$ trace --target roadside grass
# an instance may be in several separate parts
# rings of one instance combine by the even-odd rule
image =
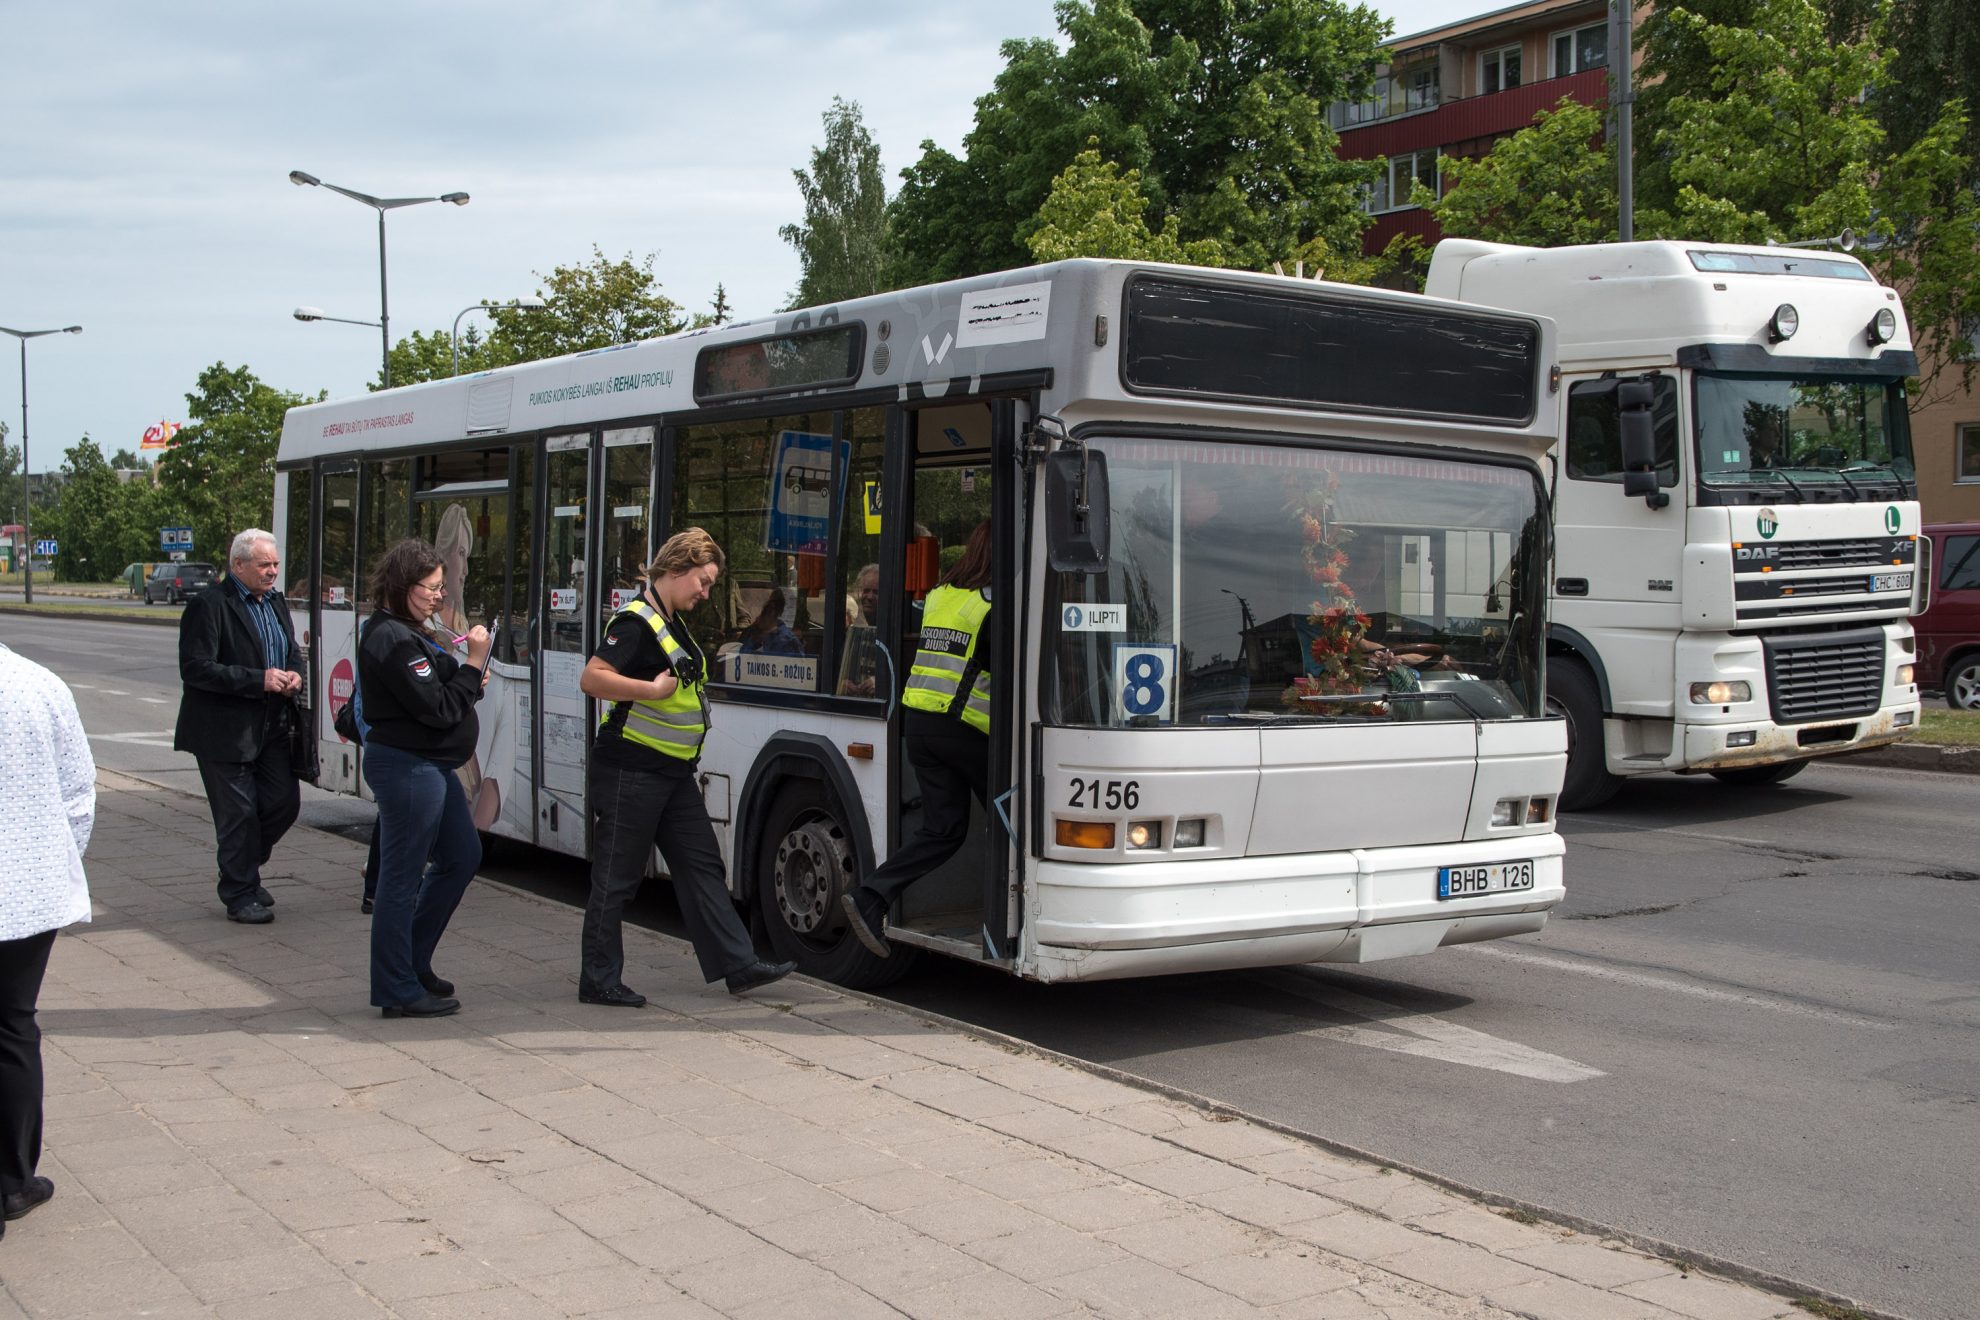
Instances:
[[[0,602],[0,612],[89,618],[123,622],[141,622],[150,617],[177,619],[184,609],[181,605],[154,606],[146,612],[81,601],[46,602],[38,600],[31,605],[15,602]]]
[[[1980,711],[1960,711],[1942,707],[1936,708],[1928,704],[1922,710],[1919,733],[1913,741],[1921,743],[1957,746],[1980,746]]]
[[[1843,1306],[1815,1297],[1793,1298],[1792,1305],[1824,1320],[1865,1320],[1863,1313],[1855,1307]]]

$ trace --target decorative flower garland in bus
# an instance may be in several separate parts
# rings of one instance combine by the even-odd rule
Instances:
[[[1355,533],[1333,519],[1332,512],[1340,481],[1333,472],[1324,472],[1318,481],[1303,485],[1290,481],[1291,493],[1287,508],[1300,519],[1304,563],[1321,597],[1313,602],[1308,620],[1313,636],[1309,649],[1311,662],[1281,695],[1282,704],[1301,711],[1316,711],[1310,697],[1361,692],[1364,684],[1359,643],[1370,627],[1370,617],[1360,610],[1353,590],[1341,575],[1351,562],[1345,548]]]

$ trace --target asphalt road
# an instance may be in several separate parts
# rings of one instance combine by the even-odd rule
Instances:
[[[1602,811],[1567,818],[1569,901],[1541,935],[1357,968],[1305,968],[1047,988],[944,962],[930,963],[893,991],[894,997],[1186,1089],[1410,1167],[1824,1288],[1920,1320],[1971,1316],[1980,1290],[1980,1191],[1980,850],[1973,842],[1980,777],[1818,765],[1782,787],[1742,790],[1675,776],[1640,781]],[[0,616],[0,639],[70,678],[102,764],[199,792],[191,762],[168,749],[177,693],[172,629]],[[582,864],[530,850],[502,850],[483,873],[582,901]],[[371,808],[306,789],[304,822],[363,837]],[[679,931],[665,893],[642,899],[638,919]]]

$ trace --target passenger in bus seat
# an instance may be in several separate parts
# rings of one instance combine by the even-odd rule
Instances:
[[[871,563],[861,568],[856,578],[854,594],[848,600],[857,602],[858,619],[854,621],[849,603],[848,628],[842,660],[838,694],[844,696],[870,697],[875,695],[878,654],[875,645],[878,634],[879,590],[879,564]]]
[[[746,626],[740,637],[740,651],[745,654],[799,655],[804,653],[804,646],[785,620],[786,596],[782,588],[772,588],[756,618]]]
[[[585,1003],[626,1008],[644,1006],[645,998],[623,984],[622,910],[641,887],[650,853],[657,846],[666,863],[705,981],[723,979],[732,995],[768,984],[794,971],[795,963],[770,963],[759,958],[727,889],[723,859],[694,773],[708,726],[705,653],[685,625],[684,614],[706,599],[725,565],[722,550],[705,530],[692,526],[668,538],[647,568],[639,598],[613,616],[580,677],[580,689],[604,706],[593,744],[588,788],[594,819],[590,892],[582,928],[579,998]]]
[[[920,624],[920,641],[903,690],[903,748],[919,779],[923,814],[915,834],[856,889],[841,896],[841,908],[855,937],[876,956],[889,956],[883,929],[886,917],[904,889],[955,855],[967,837],[970,795],[987,808],[991,678],[987,666],[992,562],[990,526],[986,520],[972,531],[962,555],[927,596]]]

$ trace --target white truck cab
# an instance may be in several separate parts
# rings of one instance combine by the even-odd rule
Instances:
[[[1708,772],[1729,783],[1778,783],[1817,757],[1893,742],[1915,731],[1919,710],[1911,616],[1929,577],[1913,473],[1905,381],[1919,370],[1900,298],[1847,253],[1660,240],[1544,249],[1449,239],[1436,246],[1425,291],[1434,296],[1543,315],[1559,324],[1561,437],[1554,454],[1556,557],[1549,602],[1547,694],[1571,733],[1564,810],[1600,805],[1630,776],[1657,771]]]

